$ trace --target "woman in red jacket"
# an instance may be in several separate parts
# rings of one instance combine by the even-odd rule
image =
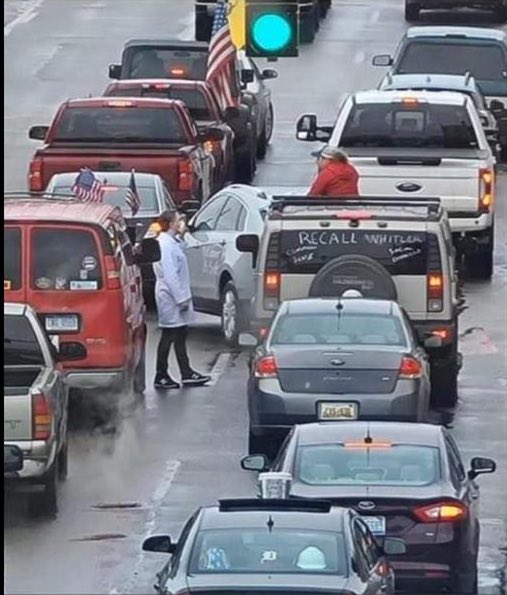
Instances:
[[[350,164],[347,156],[344,152],[337,148],[328,145],[319,151],[311,154],[318,157],[318,174],[313,183],[308,194],[310,196],[318,196],[341,197],[339,196],[353,197],[359,195],[358,186],[359,175],[354,166]]]

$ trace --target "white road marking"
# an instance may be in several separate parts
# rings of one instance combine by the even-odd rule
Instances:
[[[144,524],[143,537],[142,541],[154,533],[157,520],[157,513],[165,498],[170,489],[181,463],[176,460],[167,461],[164,473],[156,488],[147,504],[148,513],[147,518]],[[132,587],[135,579],[140,573],[144,560],[145,552],[141,550],[136,559],[131,576],[121,588],[116,587],[109,590],[109,595],[126,594]]]
[[[39,8],[41,7],[45,0],[34,0],[34,2],[24,11],[4,27],[4,37],[7,37],[13,30],[17,25],[29,22],[37,16]]]
[[[228,366],[232,357],[231,353],[221,353],[218,357],[214,365],[209,374],[212,378],[210,382],[205,386],[214,386],[222,375]]]

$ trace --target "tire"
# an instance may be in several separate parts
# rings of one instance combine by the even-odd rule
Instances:
[[[220,305],[221,303],[221,324],[222,334],[226,342],[229,347],[236,347],[238,344],[238,338],[242,328],[242,316],[237,291],[233,283],[229,281],[226,283],[221,292]]]
[[[418,4],[412,3],[407,0],[405,2],[405,20],[410,22],[411,21],[415,21],[419,20],[420,5]]]
[[[368,257],[360,255],[348,255],[335,258],[325,265],[315,276],[310,288],[309,297],[340,297],[347,289],[355,289],[360,291],[364,297],[387,299],[396,301],[398,297],[396,287],[390,275],[384,267],[374,260]]]
[[[439,407],[454,407],[458,399],[458,379],[459,369],[457,353],[457,343],[451,347],[451,351],[446,357],[440,358],[433,358],[431,361],[431,405]]]
[[[479,593],[478,586],[478,573],[476,568],[473,572],[461,573],[457,576],[451,588],[451,592],[461,595],[476,595]]]
[[[258,140],[257,147],[257,159],[264,159],[266,155],[268,145],[271,139],[273,132],[274,112],[272,104],[270,103],[266,117],[263,130]]]
[[[134,393],[138,395],[143,394],[146,388],[146,346],[144,345],[143,351],[135,371],[134,373],[133,384]]]
[[[67,480],[68,474],[68,436],[65,436],[65,441],[62,447],[58,456],[58,480],[63,481]]]
[[[316,32],[315,19],[315,10],[313,7],[312,10],[305,14],[301,16],[300,21],[300,41],[303,43],[311,43],[314,41]]]
[[[206,13],[195,13],[195,37],[196,41],[210,41],[213,21]]]
[[[44,516],[55,517],[58,511],[57,497],[58,475],[58,458],[43,478],[44,488],[43,492],[37,492],[29,494],[29,511],[31,516],[36,517]]]
[[[487,234],[487,243],[479,245],[477,251],[466,258],[466,262],[469,273],[473,279],[489,281],[493,274],[494,242],[494,230],[492,227]]]

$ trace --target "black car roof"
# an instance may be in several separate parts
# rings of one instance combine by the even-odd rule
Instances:
[[[141,46],[167,47],[171,49],[191,49],[208,50],[209,46],[208,42],[185,41],[166,39],[133,39],[126,42],[124,46],[124,49],[132,47]]]
[[[368,434],[374,440],[388,440],[394,443],[401,443],[415,445],[439,446],[442,430],[441,426],[434,424],[426,424],[403,422],[377,422],[373,421],[367,422],[355,421],[353,422],[325,422],[297,425],[296,430],[298,445],[309,445],[333,443],[355,440],[361,442]]]

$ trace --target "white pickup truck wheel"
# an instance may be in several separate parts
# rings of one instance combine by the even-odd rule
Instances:
[[[42,492],[29,493],[29,507],[30,515],[35,517],[44,516],[56,516],[58,511],[57,498],[58,474],[58,465],[56,460],[48,471],[43,477],[44,489]]]

